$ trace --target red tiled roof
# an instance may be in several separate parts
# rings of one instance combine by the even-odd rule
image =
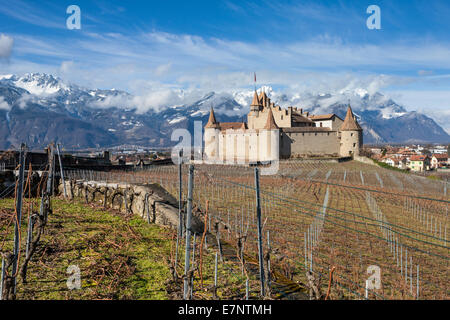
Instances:
[[[425,155],[414,155],[410,157],[410,161],[423,161],[427,158],[429,157]]]
[[[447,161],[449,157],[447,156],[449,155],[443,154],[433,154],[432,157],[434,157],[439,161]]]
[[[211,106],[210,115],[207,124],[206,123],[205,128],[217,128],[218,126],[218,124],[215,118],[214,111],[212,107]]]
[[[258,97],[256,90],[255,89],[253,100],[251,104],[251,106],[260,106],[261,104],[261,103]]]
[[[280,129],[284,132],[293,132],[291,133],[300,132],[332,132],[332,130],[330,128],[326,127],[289,127],[287,128],[282,128]]]
[[[240,129],[245,129],[245,123],[241,122],[222,122],[220,123],[219,124],[219,128],[221,131],[225,131],[229,129],[237,130]]]
[[[340,129],[342,131],[362,131],[362,129],[359,124],[358,124],[350,106],[350,104],[348,107],[346,116],[342,125]]]
[[[269,107],[269,111],[268,116],[266,123],[264,127],[264,129],[270,130],[274,129],[278,129],[278,127],[275,122],[273,117],[272,108]]]
[[[340,119],[339,117],[334,114],[325,114],[323,115],[311,115],[309,118],[312,120],[328,120],[332,118],[334,116],[335,116]]]
[[[291,118],[293,123],[312,123],[313,121],[308,118],[301,115],[293,112],[292,114],[292,118]]]

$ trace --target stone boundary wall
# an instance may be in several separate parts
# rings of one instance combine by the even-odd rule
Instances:
[[[356,156],[355,154],[354,159],[355,160],[366,164],[378,166],[379,165],[375,164],[373,160],[367,157],[363,156]]]
[[[76,198],[82,199],[87,203],[92,203],[117,210],[121,212],[136,214],[151,223],[169,227],[177,230],[179,222],[178,210],[178,201],[158,184],[136,184],[100,182],[96,181],[72,180],[70,181],[65,181],[67,195],[69,200]],[[192,218],[192,224],[191,228],[192,232],[199,234],[203,232],[204,226],[199,213],[194,208]],[[64,195],[63,186],[61,182],[58,186],[58,191],[60,195]]]

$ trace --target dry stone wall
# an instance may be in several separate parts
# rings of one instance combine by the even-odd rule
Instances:
[[[92,181],[72,180],[70,181],[65,181],[67,195],[70,200],[77,198],[83,199],[87,203],[92,203],[124,212],[136,214],[151,223],[178,229],[179,218],[178,213],[178,201],[158,184],[139,184],[111,183]],[[202,233],[204,226],[200,216],[200,212],[194,211],[192,218],[192,224],[191,228],[194,233]],[[58,187],[59,194],[64,194],[63,185],[61,182]]]

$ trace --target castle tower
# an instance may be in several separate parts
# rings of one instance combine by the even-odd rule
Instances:
[[[205,132],[204,135],[205,145],[205,149],[204,153],[206,160],[219,160],[219,144],[220,126],[215,117],[213,107],[211,107],[209,118],[207,123],[204,128]]]
[[[261,131],[260,139],[259,144],[260,148],[259,161],[270,161],[279,159],[279,154],[280,150],[279,145],[279,128],[276,123],[273,116],[272,108],[269,106],[268,114],[265,126]]]
[[[258,96],[256,91],[255,89],[254,96],[252,102],[250,106],[250,110],[253,112],[259,112],[261,104],[258,98]]]
[[[272,108],[269,108],[268,116],[267,119],[266,123],[264,127],[265,130],[276,130],[280,128],[277,126],[273,117]]]
[[[268,107],[268,98],[265,92],[266,91],[262,91],[260,98],[261,99],[259,99],[262,106],[264,108]]]
[[[247,118],[248,128],[253,129],[255,129],[255,124],[260,116],[260,112],[263,108],[262,107],[261,100],[258,96],[256,90],[255,90],[253,99],[250,107],[250,111],[247,116]]]
[[[362,134],[362,129],[358,123],[351,109],[350,105],[348,105],[347,113],[343,123],[339,129],[340,133],[341,140],[340,145],[340,156],[348,156],[359,155],[359,150],[362,145],[363,141]]]

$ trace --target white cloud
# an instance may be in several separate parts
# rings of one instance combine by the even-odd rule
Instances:
[[[333,93],[365,90],[370,94],[379,91],[384,92],[391,87],[401,88],[414,83],[430,88],[436,84],[431,82],[450,83],[448,75],[436,74],[433,70],[450,73],[450,43],[428,43],[418,40],[414,43],[400,42],[381,45],[346,43],[340,39],[324,36],[310,40],[287,43],[261,42],[257,43],[236,41],[154,31],[130,36],[122,34],[86,34],[77,40],[69,39],[55,43],[44,38],[15,35],[14,49],[18,56],[37,55],[50,58],[56,65],[41,65],[22,60],[15,60],[6,68],[9,73],[39,72],[56,73],[66,80],[91,88],[117,88],[134,94],[133,98],[118,96],[98,103],[98,107],[116,106],[129,108],[137,107],[139,112],[180,104],[188,104],[210,91],[232,94],[238,90],[253,88],[253,71],[257,74],[258,86],[269,85],[293,99],[301,106],[308,94]],[[383,69],[389,72],[395,69],[397,74],[417,69],[416,76],[399,76],[381,73]],[[412,99],[399,101],[407,108],[415,108],[418,100]],[[76,68],[73,60],[73,52],[77,52]],[[276,97],[283,106],[281,94]],[[333,104],[332,99],[323,103]],[[353,73],[346,70],[358,70]]]
[[[330,86],[329,82],[341,82],[352,85],[346,77],[346,70],[356,70],[360,74],[377,74],[394,71],[399,75],[400,71],[421,70],[428,73],[437,68],[444,71],[450,68],[450,44],[428,43],[418,40],[414,43],[394,43],[381,45],[346,43],[340,39],[323,36],[311,40],[286,43],[262,42],[256,43],[236,41],[154,31],[154,32],[131,35],[105,33],[101,34],[87,33],[75,40],[69,39],[55,43],[47,41],[45,38],[16,35],[14,49],[20,56],[29,55],[37,55],[47,57],[54,61],[58,61],[56,66],[42,66],[42,70],[32,70],[51,72],[55,69],[62,73],[69,70],[64,76],[69,80],[81,85],[105,88],[118,88],[130,91],[134,91],[134,84],[140,82],[161,82],[161,78],[175,87],[187,88],[191,87],[217,91],[252,85],[253,71],[257,72],[258,82],[275,86],[302,87],[315,85],[318,91],[323,87]],[[9,72],[16,73],[15,69],[21,70],[27,61],[15,60]],[[381,82],[395,78],[399,82],[402,77],[378,76]],[[77,52],[77,68],[73,68],[73,52]],[[380,84],[374,82],[368,90],[373,92]],[[419,79],[431,78],[417,75]],[[144,95],[147,92],[131,92]]]
[[[163,76],[167,74],[171,68],[172,67],[172,63],[166,63],[168,64],[163,64],[158,66],[155,70],[155,75],[159,76]]]
[[[5,101],[3,97],[0,96],[0,110],[10,110],[11,108],[11,106]]]
[[[425,110],[418,110],[431,117],[449,134],[450,134],[450,109],[439,110],[433,109],[427,109]]]
[[[11,17],[17,20],[38,26],[50,28],[56,28],[63,29],[65,28],[65,24],[59,22],[62,22],[61,15],[56,15],[48,10],[43,9],[43,6],[34,6],[23,1],[19,0],[15,0],[14,4],[10,3],[0,5],[0,13],[7,16]]]
[[[63,61],[60,66],[59,71],[62,74],[66,74],[72,70],[74,66],[74,62],[72,61]]]
[[[428,76],[433,74],[433,71],[429,70],[419,70],[418,73],[418,75],[423,76]]]
[[[93,106],[103,108],[115,107],[129,109],[135,109],[138,114],[144,113],[150,110],[157,111],[161,111],[161,109],[171,106],[180,105],[187,105],[199,100],[203,96],[203,92],[196,90],[184,90],[172,88],[159,87],[149,90],[142,94],[133,96],[127,95],[108,96],[103,100],[98,102]]]
[[[409,110],[414,110],[425,114],[431,117],[450,134],[450,92],[446,90],[401,90],[389,92],[395,99],[395,101],[405,106]]]
[[[11,54],[13,45],[14,44],[14,40],[13,38],[2,33],[1,35],[0,33],[0,58],[9,58]]]

